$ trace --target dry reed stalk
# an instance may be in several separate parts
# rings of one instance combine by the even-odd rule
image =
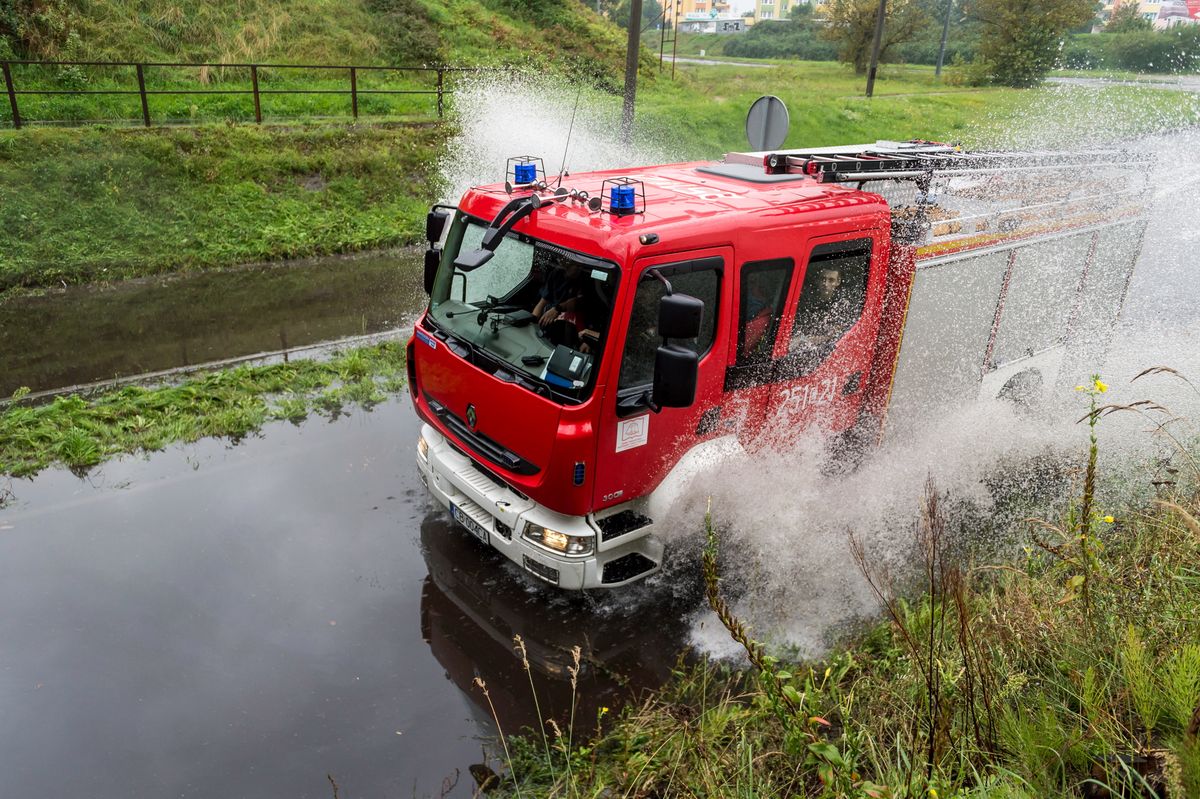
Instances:
[[[516,781],[512,760],[504,733],[499,719],[485,682],[481,677],[476,676],[474,679],[474,684],[481,689],[487,701],[494,720],[496,724],[499,735],[505,754],[510,775],[513,779],[514,783],[514,788],[519,799],[522,796],[519,785]]]

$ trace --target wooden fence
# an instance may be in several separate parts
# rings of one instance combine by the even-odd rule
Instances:
[[[263,98],[276,95],[341,95],[347,97],[347,115],[358,120],[360,113],[360,97],[382,95],[422,95],[431,97],[430,117],[444,117],[446,96],[451,92],[446,79],[455,74],[479,71],[474,68],[443,66],[407,66],[215,63],[73,61],[12,60],[0,62],[10,109],[12,127],[19,128],[32,120],[22,116],[20,98],[28,96],[58,97],[119,96],[140,97],[141,124],[149,128],[153,123],[149,98],[160,96],[244,95],[251,98],[255,122],[263,122]],[[61,79],[37,82],[32,85],[18,80],[18,67],[49,67],[61,73],[69,68],[81,75],[84,69],[131,72],[137,86],[130,80],[128,85],[89,89],[86,75],[82,87],[64,86]],[[345,88],[275,88],[261,85],[260,74],[267,71],[276,76],[289,70],[324,73],[334,76],[344,76]],[[369,73],[390,74],[408,78],[427,78],[430,82],[427,87],[409,88],[363,88],[359,77]],[[171,70],[175,76],[182,71],[196,70],[195,86],[147,86],[147,75],[159,70]],[[234,88],[204,82],[201,78],[210,69],[222,74],[230,70],[249,71],[250,88]],[[36,120],[43,122],[60,122],[64,120]]]

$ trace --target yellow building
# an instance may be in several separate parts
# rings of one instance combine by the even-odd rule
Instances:
[[[686,19],[689,15],[696,16],[729,16],[731,12],[731,7],[728,0],[680,0],[678,11],[680,19]]]
[[[756,0],[755,17],[756,20],[774,20],[787,19],[790,17],[791,7],[800,0]]]

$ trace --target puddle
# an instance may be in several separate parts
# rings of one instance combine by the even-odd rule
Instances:
[[[292,349],[327,341],[395,329],[410,321],[426,301],[422,286],[422,250],[408,249],[385,254],[329,257],[281,264],[242,267],[230,270],[126,281],[103,287],[72,287],[37,297],[15,297],[0,304],[0,353],[4,353],[4,368],[0,370],[0,398],[25,385],[35,392],[258,354]]]
[[[439,796],[445,779],[459,777],[451,797],[473,796],[468,766],[479,762],[495,725],[473,678],[485,679],[506,732],[536,722],[529,681],[509,642],[515,633],[525,638],[543,716],[565,721],[571,705],[570,646],[583,648],[576,714],[578,735],[594,727],[599,707],[613,708],[666,679],[685,638],[684,608],[649,593],[597,597],[598,605],[539,587],[450,523],[428,499],[412,464],[417,422],[405,397],[331,423],[315,417],[300,426],[275,422],[237,446],[214,440],[105,464],[82,481],[64,470],[49,470],[33,481],[14,481],[16,502],[0,512],[0,680],[0,766],[7,794],[35,796],[146,797],[280,796],[328,798],[332,773],[343,796]]]

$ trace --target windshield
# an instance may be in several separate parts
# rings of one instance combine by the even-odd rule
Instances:
[[[511,232],[497,248],[492,258],[478,268],[467,272],[453,264],[459,253],[479,249],[486,225],[459,213],[449,231],[431,297],[429,316],[440,330],[474,346],[475,350],[566,400],[583,400],[590,392],[607,336],[619,274],[612,264]]]

